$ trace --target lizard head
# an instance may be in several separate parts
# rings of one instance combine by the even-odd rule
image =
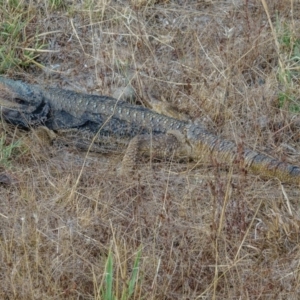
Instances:
[[[16,81],[2,77],[0,77],[0,100],[1,116],[7,121],[16,125],[20,125],[24,127],[29,127],[31,124],[33,119],[37,119],[40,115],[40,111],[42,110],[44,106],[43,101],[44,103],[42,92],[37,89],[34,85],[30,85],[20,81]]]

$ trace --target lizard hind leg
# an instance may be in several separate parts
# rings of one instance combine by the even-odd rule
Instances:
[[[164,134],[160,134],[154,135],[148,134],[135,136],[129,143],[126,151],[122,161],[122,172],[128,172],[132,171],[136,166],[138,160],[143,156],[150,157],[150,159],[164,159],[188,157],[190,152],[190,148],[186,143],[186,139],[182,133],[176,130],[171,130]]]

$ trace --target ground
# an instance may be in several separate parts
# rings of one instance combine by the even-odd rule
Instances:
[[[0,229],[0,298],[5,299],[113,299],[109,291],[118,299],[298,299],[299,289],[300,187],[251,174],[235,165],[225,165],[209,157],[198,162],[154,161],[141,161],[134,175],[118,176],[122,154],[103,155],[82,153],[71,147],[52,146],[40,141],[35,132],[25,132],[2,123],[0,146]],[[207,129],[237,143],[299,166],[300,156],[299,133],[299,74],[300,36],[298,32],[300,5],[297,1],[251,0],[213,1],[185,0],[53,1],[0,1],[0,71],[3,75],[41,85],[61,87],[83,92],[123,97],[121,91],[130,92],[131,101],[139,105],[145,105],[142,91],[145,87],[160,100],[167,101],[195,122],[202,123]],[[134,283],[133,294],[128,296],[130,283]]]

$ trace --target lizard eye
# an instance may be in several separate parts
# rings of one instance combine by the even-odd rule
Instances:
[[[14,101],[18,104],[25,105],[28,103],[24,100],[19,98],[14,98]]]

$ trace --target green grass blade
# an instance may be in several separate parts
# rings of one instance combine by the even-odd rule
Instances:
[[[105,273],[106,271],[105,278],[105,284],[104,299],[107,300],[113,300],[114,298],[112,291],[113,283],[113,260],[111,252],[110,252],[107,259],[106,268]]]

